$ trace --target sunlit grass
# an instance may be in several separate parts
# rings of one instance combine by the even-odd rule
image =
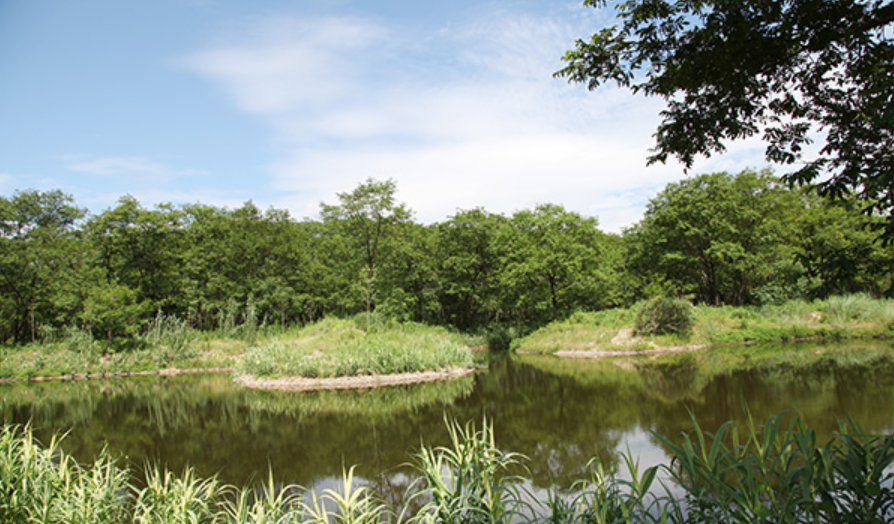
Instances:
[[[283,376],[332,377],[377,374],[389,374],[474,366],[471,350],[461,342],[460,338],[444,329],[409,323],[377,327],[367,330],[359,329],[353,321],[341,319],[327,319],[297,332],[290,337],[282,337],[256,346],[248,350],[237,366],[237,373],[258,376]]]
[[[520,352],[551,353],[562,350],[569,351],[632,351],[675,347],[808,340],[839,340],[851,338],[894,338],[894,300],[873,299],[863,295],[851,295],[813,302],[791,301],[780,305],[732,307],[715,307],[700,305],[695,308],[695,325],[689,335],[676,335],[622,336],[633,328],[637,307],[594,313],[578,313],[564,320],[552,323],[514,342],[512,348]]]

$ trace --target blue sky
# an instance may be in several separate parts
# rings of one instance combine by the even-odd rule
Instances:
[[[602,229],[616,232],[640,219],[647,201],[668,183],[686,176],[679,164],[645,166],[662,102],[635,96],[609,85],[595,92],[551,77],[575,38],[590,34],[609,22],[608,15],[574,2],[522,0],[445,2],[288,0],[0,0],[0,195],[23,189],[62,189],[95,214],[114,205],[119,197],[131,193],[147,208],[165,202],[237,207],[246,201],[289,210],[295,218],[318,217],[319,202],[335,203],[337,193],[351,190],[369,177],[396,180],[399,197],[426,223],[444,220],[458,210],[476,207],[507,214],[543,203],[555,203],[587,216],[598,216]],[[753,141],[733,145],[728,155],[699,161],[693,173],[763,167],[762,147]]]

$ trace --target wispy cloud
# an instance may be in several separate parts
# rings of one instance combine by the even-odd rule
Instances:
[[[363,18],[272,16],[184,59],[184,65],[226,90],[240,109],[263,119],[286,150],[280,159],[270,164],[271,186],[284,194],[275,204],[291,208],[296,215],[315,216],[319,200],[332,201],[336,192],[349,190],[367,177],[396,178],[401,195],[423,221],[442,220],[459,208],[482,206],[494,212],[508,212],[550,201],[588,215],[599,215],[605,228],[617,231],[641,213],[647,197],[683,173],[678,165],[646,167],[645,163],[661,105],[609,87],[594,94],[551,77],[561,65],[559,58],[576,37],[594,29],[584,11],[547,16],[482,9],[467,18],[447,21],[437,27],[401,27]]]
[[[80,160],[68,156],[68,169],[79,172],[100,176],[126,177],[133,178],[151,178],[154,182],[165,181],[184,176],[199,176],[208,175],[207,171],[202,170],[177,168],[144,158],[136,157],[109,157]]]
[[[228,191],[214,186],[210,173],[206,170],[180,167],[143,157],[86,157],[82,155],[68,155],[62,159],[68,170],[102,180],[101,184],[82,184],[78,190],[78,201],[96,211],[126,194],[132,195],[144,205],[149,206],[164,202],[195,202],[200,200],[210,205],[223,205],[231,207],[240,203],[237,196]]]
[[[300,112],[316,105],[336,102],[343,99],[356,89],[355,85],[362,73],[362,62],[355,59],[357,53],[384,39],[387,33],[384,27],[365,20],[350,18],[308,18],[289,15],[266,18],[235,36],[234,41],[218,45],[184,58],[182,64],[216,81],[236,102],[243,110],[253,113],[273,115]]]

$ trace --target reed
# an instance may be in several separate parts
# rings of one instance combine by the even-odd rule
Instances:
[[[516,477],[509,475],[510,469],[520,464],[524,457],[518,454],[500,450],[495,444],[493,426],[485,420],[480,431],[471,423],[463,427],[458,422],[447,422],[451,445],[447,447],[422,448],[416,457],[424,493],[428,494],[432,499],[417,516],[420,523],[485,523],[492,524],[508,522],[523,515],[523,510],[529,508],[514,485]]]

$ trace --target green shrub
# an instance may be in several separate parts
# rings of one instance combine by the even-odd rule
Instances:
[[[687,300],[665,297],[657,297],[645,303],[640,309],[636,318],[636,332],[641,335],[688,334],[692,329],[695,323],[694,307]]]

